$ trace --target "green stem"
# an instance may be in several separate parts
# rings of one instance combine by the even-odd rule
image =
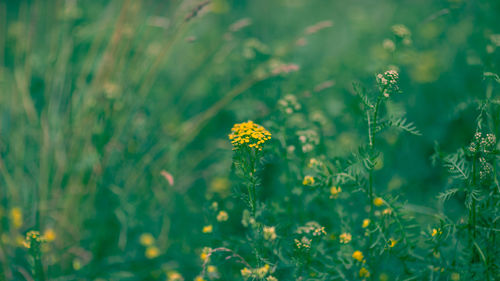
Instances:
[[[31,245],[30,253],[33,258],[34,263],[33,266],[33,270],[34,280],[37,281],[46,281],[45,276],[43,268],[42,258],[41,251],[41,246],[39,241],[35,242]]]
[[[41,254],[39,254],[35,256],[35,280],[38,281],[45,281],[45,277],[43,269],[43,266],[41,258]]]
[[[250,165],[249,165],[251,170],[249,172],[250,185],[248,185],[249,200],[251,209],[252,217],[255,218],[256,212],[256,189],[257,179],[255,175],[256,165],[256,160],[258,156],[258,151],[254,152],[250,150],[249,153]]]
[[[471,199],[472,201],[471,208],[469,211],[469,221],[468,225],[469,233],[469,248],[471,249],[472,253],[471,262],[470,264],[474,263],[476,259],[476,252],[473,243],[475,241],[476,235],[476,201],[473,196]],[[470,195],[468,196],[472,196],[472,192],[476,185],[476,175],[477,163],[476,165],[477,160],[477,156],[475,153],[472,162],[472,184],[469,191]]]
[[[377,127],[377,122],[379,110],[382,99],[383,92],[385,91],[385,87],[381,92],[377,99],[373,116],[373,124],[371,124],[370,120],[368,120],[369,124],[370,155],[371,153],[372,155],[375,150],[375,139]],[[374,206],[373,203],[374,198],[373,191],[373,171],[374,170],[370,169],[369,174],[369,178],[368,193],[370,204],[370,219],[374,220],[373,219]]]

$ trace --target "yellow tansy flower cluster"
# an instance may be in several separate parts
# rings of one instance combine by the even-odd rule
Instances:
[[[229,139],[230,139],[234,150],[242,146],[246,146],[250,148],[255,148],[262,151],[262,145],[267,141],[271,139],[271,133],[261,126],[251,121],[235,124],[231,130],[231,134],[229,134]]]
[[[383,205],[384,204],[384,200],[382,198],[378,197],[373,200],[373,204],[378,207]]]
[[[363,220],[362,226],[363,228],[367,228],[370,224],[371,223],[370,219],[367,218]]]
[[[313,177],[308,175],[309,176],[305,176],[303,180],[302,184],[306,186],[310,186],[314,184],[315,182],[314,178]]]
[[[311,240],[304,236],[301,240],[295,239],[294,238],[295,246],[299,249],[309,249],[311,246]]]
[[[263,235],[265,240],[272,241],[276,239],[277,237],[274,226],[270,227],[268,226],[264,226],[263,231]]]
[[[51,242],[55,240],[56,239],[56,235],[55,231],[51,228],[47,228],[49,229],[46,229],[43,235],[43,239],[48,242]]]
[[[361,262],[362,260],[363,262],[364,257],[363,253],[361,251],[357,250],[352,254],[352,256],[353,258]]]
[[[349,233],[341,233],[339,237],[340,243],[345,244],[349,243],[352,239],[352,235]]]
[[[228,213],[224,211],[220,211],[217,216],[216,218],[218,220],[216,221],[223,222],[228,220]]]
[[[248,278],[258,278],[262,279],[263,278],[269,273],[271,268],[270,267],[268,264],[263,265],[265,266],[259,268],[253,269],[249,269],[246,267],[241,270],[241,274],[243,278],[247,279]]]
[[[201,260],[204,262],[208,262],[208,260],[212,251],[213,250],[209,247],[205,247],[202,249],[202,253],[200,255]]]
[[[438,235],[441,235],[443,233],[441,229],[434,229],[436,228],[432,229],[431,236],[434,237]]]
[[[170,281],[183,281],[184,279],[181,274],[176,271],[171,271],[167,272],[167,280]]]
[[[330,195],[331,193],[330,197],[331,199],[335,199],[338,198],[339,195],[342,191],[341,187],[332,186],[330,189]]]
[[[202,230],[203,233],[212,233],[213,229],[213,226],[211,225],[207,225],[203,227]]]
[[[370,277],[370,272],[364,267],[362,267],[359,272],[359,276],[362,278],[366,278]]]
[[[15,207],[10,210],[10,217],[13,225],[16,229],[21,227],[23,223],[23,215],[21,209],[17,207]]]
[[[25,247],[29,249],[37,245],[40,245],[44,240],[38,231],[30,230],[32,231],[30,231],[26,233],[26,237],[24,243],[23,243]]]
[[[149,259],[153,259],[159,256],[160,255],[160,251],[158,247],[155,244],[156,241],[152,234],[148,233],[142,233],[139,238],[139,243],[146,248],[144,253],[145,257]]]
[[[148,233],[142,233],[139,238],[139,240],[140,244],[146,247],[151,246],[155,243],[155,239],[152,234]]]

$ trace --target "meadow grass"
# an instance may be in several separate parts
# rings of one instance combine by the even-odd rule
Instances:
[[[0,1],[0,280],[383,280],[497,280],[500,275],[499,253],[500,209],[499,161],[500,109],[500,18],[498,1],[385,1],[218,0],[152,1],[115,0],[103,1]]]

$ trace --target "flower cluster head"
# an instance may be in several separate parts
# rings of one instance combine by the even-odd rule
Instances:
[[[302,147],[302,151],[305,153],[312,151],[316,145],[318,145],[320,140],[318,134],[315,130],[309,129],[310,130],[306,130],[298,131],[297,133],[299,140],[300,143]]]
[[[205,233],[212,233],[213,229],[213,226],[211,225],[206,225],[202,228],[202,232]]]
[[[374,205],[378,207],[383,205],[384,204],[384,200],[382,198],[378,197],[376,198],[374,198],[373,203]]]
[[[325,227],[323,227],[318,223],[314,221],[309,221],[311,222],[308,222],[303,226],[297,228],[296,233],[299,234],[309,234],[316,237],[317,236],[326,235]]]
[[[364,256],[362,252],[358,250],[357,250],[353,252],[352,257],[358,261],[361,262],[364,260]]]
[[[305,176],[302,182],[302,184],[306,186],[310,186],[314,185],[315,181],[313,177],[308,175],[306,176]]]
[[[256,148],[254,149],[262,150],[262,145],[267,141],[271,139],[271,133],[261,126],[251,121],[246,122],[235,124],[231,130],[231,134],[229,134],[229,138],[233,146],[233,150],[243,147]]]
[[[482,157],[479,158],[480,165],[479,178],[481,183],[485,185],[488,185],[493,179],[494,171],[493,166],[489,163],[487,162],[486,158]]]
[[[263,235],[265,240],[272,241],[276,239],[277,237],[276,233],[275,228],[274,226],[270,227],[271,226],[264,226],[263,231]]]
[[[204,262],[208,262],[209,259],[212,252],[212,249],[209,247],[204,247],[202,250],[202,251],[200,255],[200,259]]]
[[[371,221],[371,220],[367,218],[365,219],[364,219],[362,224],[362,228],[366,228],[370,225]]]
[[[167,280],[170,281],[183,281],[184,279],[181,274],[176,271],[171,271],[167,272]]]
[[[442,235],[442,233],[443,233],[441,229],[437,228],[439,229],[433,228],[431,234],[432,237],[434,237]]]
[[[330,198],[333,199],[337,199],[339,195],[342,191],[341,187],[332,186],[330,189]]]
[[[311,158],[308,163],[307,166],[309,168],[313,169],[317,169],[323,167],[324,165],[321,161],[315,158]]]
[[[370,277],[370,272],[364,267],[362,267],[359,271],[359,276],[362,278],[366,278]]]
[[[23,223],[23,215],[21,209],[17,207],[15,207],[10,210],[10,218],[14,227],[16,229],[21,227]]]
[[[26,248],[30,249],[39,247],[41,243],[45,242],[44,238],[41,235],[39,231],[32,230],[26,233],[26,237],[24,243],[23,243]]]
[[[160,252],[159,248],[155,245],[156,241],[155,237],[150,233],[142,233],[139,238],[139,242],[144,248],[145,246],[145,251],[144,253],[145,257],[149,259],[153,259],[159,256]]]
[[[339,240],[340,238],[340,243],[344,244],[348,244],[352,239],[352,235],[349,233],[342,233],[341,235],[340,233]]]
[[[492,153],[495,148],[496,142],[496,138],[494,134],[487,134],[484,138],[481,132],[477,132],[474,136],[474,138],[469,147],[469,151],[474,154],[477,153],[488,154]]]
[[[399,37],[407,37],[411,35],[411,33],[408,28],[404,25],[400,24],[395,24],[397,25],[393,25],[392,28],[391,28],[394,34]]]
[[[411,31],[404,25],[400,24],[396,24],[391,27],[393,33],[398,40],[402,40],[400,41],[405,45],[409,45],[412,43],[411,36]]]
[[[293,94],[288,94],[283,98],[278,101],[278,104],[281,110],[287,114],[291,114],[298,111],[302,108],[301,105],[297,100],[296,96],[292,95]]]
[[[217,215],[216,219],[218,220],[216,221],[222,222],[227,221],[229,217],[227,212],[222,210],[223,211],[220,211]]]
[[[307,237],[304,236],[300,239],[302,240],[294,239],[295,245],[299,250],[302,249],[308,249],[312,246],[311,245],[312,240],[307,238]]]
[[[252,278],[257,278],[262,279],[267,276],[269,272],[270,274],[271,269],[270,265],[266,264],[265,265],[259,268],[250,269],[246,267],[241,270],[241,274],[243,278],[247,279]],[[267,278],[269,279],[267,280],[273,280],[271,279]]]
[[[399,75],[397,71],[393,70],[389,70],[383,73],[379,73],[376,77],[377,83],[384,96],[387,97],[394,93],[400,93],[399,84]]]

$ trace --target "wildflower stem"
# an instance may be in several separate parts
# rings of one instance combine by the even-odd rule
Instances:
[[[256,189],[257,179],[255,175],[256,165],[256,161],[258,152],[253,153],[253,151],[249,150],[250,158],[249,156],[250,162],[250,169],[249,173],[250,185],[248,185],[249,201],[251,209],[252,217],[255,218],[256,210]]]
[[[373,115],[373,123],[371,123],[369,119],[368,121],[369,125],[369,130],[370,152],[371,156],[375,150],[375,138],[377,127],[377,121],[380,105],[382,100],[382,96],[385,90],[385,86],[381,91],[379,97],[378,95]],[[370,204],[370,216],[372,220],[373,218],[373,213],[374,209],[373,202],[374,198],[373,193],[373,171],[374,170],[370,169],[369,174],[369,178],[368,193]]]
[[[377,127],[377,120],[380,106],[382,99],[382,95],[385,90],[385,88],[380,92],[382,93],[378,96],[377,101],[375,107],[373,118],[373,122],[370,132],[371,138],[370,147],[372,151],[375,149],[375,138]]]
[[[34,272],[35,280],[38,281],[45,281],[45,277],[43,269],[43,266],[41,258],[41,254],[38,252],[33,255],[34,261]]]
[[[469,247],[472,252],[471,261],[470,266],[474,263],[476,259],[476,251],[474,245],[476,234],[476,201],[473,195],[473,190],[476,185],[477,154],[474,154],[472,161],[472,180],[469,192],[469,196],[471,196],[471,207],[469,210],[469,220],[468,224],[469,240]]]

